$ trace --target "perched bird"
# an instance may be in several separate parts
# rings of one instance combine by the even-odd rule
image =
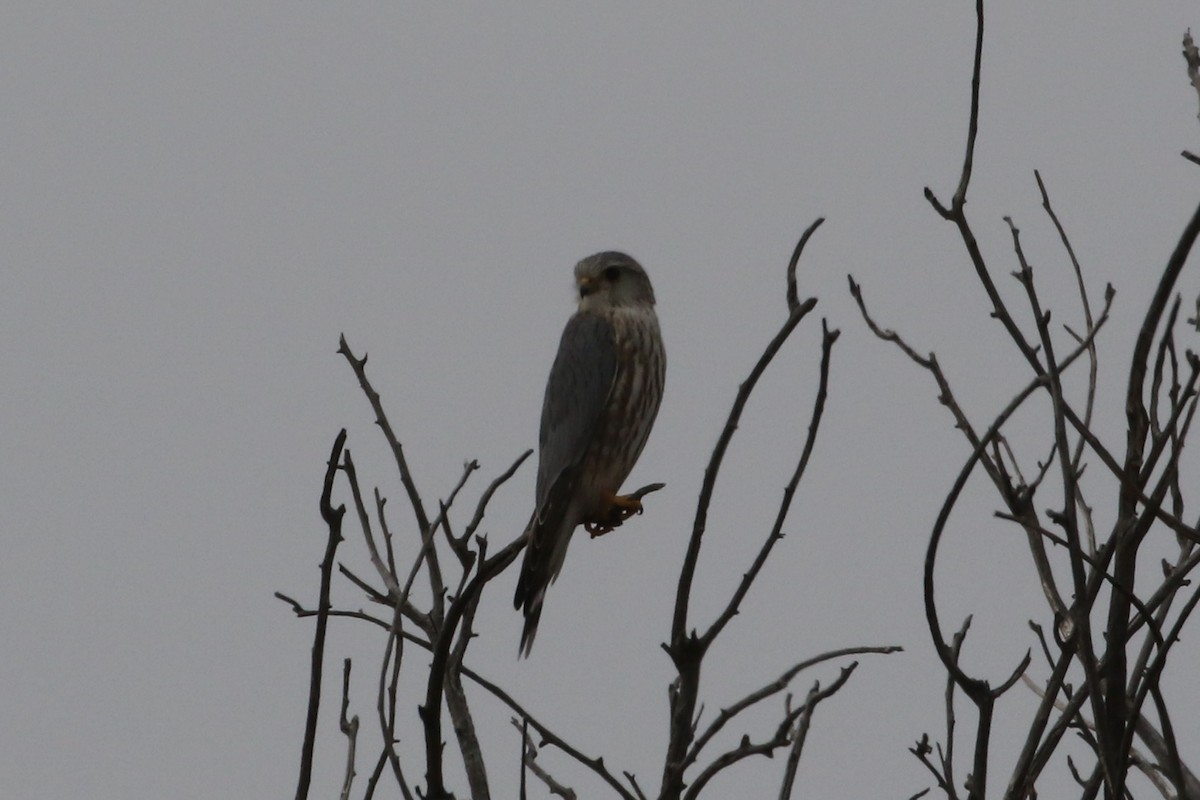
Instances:
[[[666,360],[658,323],[653,289],[644,269],[631,256],[609,250],[581,260],[574,269],[579,308],[566,324],[545,391],[540,430],[535,509],[526,530],[528,541],[513,603],[526,617],[519,652],[528,656],[536,633],[546,591],[561,570],[572,533],[581,523],[593,536],[610,531],[642,508],[638,498],[616,494],[644,448],[662,398]]]

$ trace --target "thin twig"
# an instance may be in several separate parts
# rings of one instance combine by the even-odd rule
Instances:
[[[493,556],[485,559],[481,553],[475,576],[455,598],[448,607],[443,624],[433,642],[433,656],[429,669],[425,700],[418,710],[423,724],[426,754],[427,800],[443,800],[449,796],[445,788],[443,768],[442,709],[446,678],[450,669],[451,652],[456,632],[463,616],[475,601],[486,584],[511,564],[527,544],[527,537],[521,536]]]
[[[727,707],[723,708],[702,733],[697,736],[686,758],[687,766],[695,762],[699,754],[710,740],[723,729],[726,724],[740,713],[762,701],[777,694],[787,688],[797,675],[807,669],[827,661],[852,655],[875,654],[889,654],[903,651],[901,646],[863,646],[833,650],[805,660],[794,665],[773,681],[749,694]]]
[[[401,446],[383,409],[380,396],[368,380],[365,370],[367,354],[360,359],[354,356],[343,333],[339,339],[339,348],[337,352],[344,356],[354,372],[376,416],[376,422],[382,431],[392,451],[395,462],[415,517],[418,531],[422,536],[430,529],[430,522]],[[435,550],[430,556],[430,577],[434,602],[430,615],[439,623],[443,615],[442,600],[443,584]]]
[[[677,586],[669,642],[663,645],[678,673],[670,691],[670,728],[660,796],[664,800],[678,800],[684,789],[683,775],[685,758],[695,733],[695,713],[700,681],[700,667],[705,651],[727,621],[713,625],[703,639],[694,631],[688,632],[688,612],[694,578],[716,480],[726,452],[748,400],[757,382],[796,327],[818,302],[814,297],[801,302],[798,296],[796,270],[805,245],[823,219],[818,217],[803,234],[794,250],[786,272],[788,316],[778,332],[767,345],[748,377],[741,385],[706,468],[697,502],[695,518]],[[749,585],[744,580],[734,599],[733,610]]]
[[[354,503],[371,560],[391,597],[399,597],[400,589],[396,575],[391,572],[388,564],[381,555],[374,538],[370,521],[357,477],[356,468],[348,449],[343,455],[343,469],[350,485]]]
[[[1077,475],[1067,436],[1061,369],[1055,357],[1053,341],[1049,331],[1049,312],[1043,313],[1035,286],[1032,271],[1021,246],[1019,231],[1010,217],[1006,217],[1012,236],[1014,250],[1021,268],[1022,283],[1026,291],[1045,358],[1048,387],[1051,398],[1055,448],[1058,453],[1063,497],[1063,510],[1050,516],[1061,527],[1068,544],[1069,561],[1075,597],[1086,597],[1088,583],[1087,566],[1079,533],[1077,493]],[[1079,661],[1090,684],[1095,685],[1099,679],[1091,634],[1091,627],[1082,619],[1071,619],[1072,634],[1079,637],[1078,652]],[[1098,724],[1096,730],[1102,752],[1112,735],[1108,728]],[[1093,694],[1093,713],[1099,718],[1101,710],[1099,694]]]
[[[1044,182],[1039,171],[1034,169],[1035,180],[1039,189],[1043,208],[1053,224],[1072,265],[1085,323],[1085,336],[1094,326],[1094,319],[1082,269],[1066,231],[1053,208]],[[1089,372],[1084,412],[1082,419],[1085,426],[1091,427],[1097,386],[1098,372],[1098,356],[1094,342],[1088,351],[1089,363]],[[1076,472],[1080,471],[1083,451],[1085,444],[1081,437],[1070,461]],[[1084,338],[1067,329],[1077,341]]]
[[[1128,534],[1120,536],[1115,542],[1113,576],[1125,591],[1114,595],[1108,609],[1107,632],[1110,641],[1122,643],[1126,639],[1129,623],[1129,596],[1133,594],[1139,547],[1148,525],[1137,525],[1138,531],[1132,531],[1138,494],[1129,487],[1137,485],[1143,465],[1147,432],[1147,416],[1143,398],[1146,368],[1153,340],[1183,267],[1200,231],[1200,206],[1198,206],[1169,258],[1138,334],[1129,372],[1129,384],[1126,396],[1126,413],[1128,429],[1127,448],[1122,470],[1123,480],[1118,503],[1118,529],[1130,529]],[[1130,731],[1127,686],[1127,663],[1124,648],[1118,646],[1111,650],[1105,679],[1104,720],[1096,720],[1097,728],[1115,731]],[[1110,742],[1102,760],[1109,766],[1109,790],[1119,797],[1124,791],[1121,743]],[[1121,738],[1129,742],[1129,735]]]
[[[320,502],[320,513],[328,528],[328,535],[325,554],[320,567],[320,584],[317,619],[312,650],[309,697],[299,779],[295,800],[307,799],[310,784],[321,691],[324,649],[329,612],[331,605],[330,594],[333,566],[338,545],[342,541],[341,524],[346,509],[344,505],[333,506],[331,500],[333,485],[348,432],[343,428],[335,439],[327,465]]]
[[[868,311],[861,286],[848,276],[851,292],[869,329],[881,340],[895,344],[915,363],[930,373],[938,388],[938,401],[951,412],[957,429],[961,430],[971,446],[980,452],[979,462],[1012,512],[1026,527],[1027,540],[1043,592],[1054,614],[1058,616],[1065,615],[1066,605],[1061,596],[1044,545],[1033,530],[1040,526],[1033,505],[1033,494],[1053,460],[1047,459],[1032,483],[1024,487],[1014,486],[1000,457],[989,456],[973,426],[960,405],[934,353],[922,358],[896,331],[881,328]],[[1111,300],[1111,295],[1101,320],[1086,341],[1091,342],[1099,326],[1106,319]],[[1007,447],[1007,443],[998,432],[994,441]],[[1014,469],[1017,460],[1013,457]]]
[[[807,696],[800,716],[792,733],[792,744],[785,765],[784,776],[779,797],[783,800],[790,800],[793,790],[796,776],[813,715],[821,697],[820,686],[819,682],[814,684]]]
[[[477,504],[475,514],[466,528],[461,538],[465,540],[471,538],[475,533],[483,518],[490,500],[499,487],[512,477],[518,469],[532,453],[533,449],[527,449],[513,462],[511,466],[495,479],[492,482],[482,494]]]
[[[706,527],[708,509],[723,459],[746,404],[757,382],[778,351],[798,324],[817,304],[816,298],[793,302],[789,295],[789,315],[783,326],[767,346],[744,383],[741,385],[707,467],[698,500],[693,528],[677,588],[673,619],[671,640],[673,644],[684,639],[687,626],[687,615],[693,578],[698,561],[700,547]],[[825,220],[818,218],[803,234],[790,262],[788,274],[788,293],[795,290],[795,269],[804,245],[813,232]]]
[[[538,749],[528,731],[528,719],[520,720],[513,718],[510,723],[521,732],[523,741],[523,749],[522,766],[530,771],[540,780],[544,783],[552,795],[563,798],[563,800],[576,800],[577,796],[574,790],[557,781],[537,761]]]
[[[504,690],[475,671],[463,665],[462,674],[493,695],[507,706],[522,719],[527,721],[542,739],[542,748],[553,746],[600,777],[624,800],[645,800],[639,789],[636,795],[629,792],[607,768],[602,757],[593,758],[584,754],[533,716]],[[429,643],[416,642],[432,650]]]
[[[849,679],[859,663],[853,662],[840,670],[839,676],[827,687],[822,690],[818,683],[800,708],[787,713],[770,738],[757,742],[752,741],[748,736],[744,736],[737,746],[718,756],[701,771],[687,788],[683,800],[695,800],[714,777],[735,764],[749,757],[757,755],[771,756],[776,750],[789,744],[793,727],[801,716],[812,709],[823,700],[837,693]]]
[[[808,430],[802,452],[794,471],[784,490],[772,529],[760,549],[749,570],[745,573],[725,608],[701,637],[702,647],[706,649],[738,612],[739,607],[769,556],[776,542],[783,538],[782,529],[799,483],[804,474],[814,448],[828,393],[829,371],[833,346],[840,334],[838,330],[830,330],[823,319],[822,354],[819,371],[819,380]]]
[[[1196,45],[1193,39],[1189,28],[1185,33],[1183,40],[1183,54],[1187,67],[1187,75],[1190,83],[1196,91],[1200,100],[1200,49]],[[1200,111],[1196,116],[1200,120]]]
[[[343,662],[343,683],[339,725],[340,730],[348,738],[348,746],[346,768],[340,800],[349,800],[351,788],[355,774],[355,759],[359,719],[356,714],[351,718],[347,717],[349,705],[349,687],[351,671],[351,659],[345,658]]]

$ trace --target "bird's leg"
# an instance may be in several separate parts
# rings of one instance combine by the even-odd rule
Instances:
[[[623,496],[612,493],[605,493],[604,500],[606,511],[598,517],[584,522],[584,528],[593,538],[610,532],[632,516],[643,513],[643,508],[640,498],[630,495]]]

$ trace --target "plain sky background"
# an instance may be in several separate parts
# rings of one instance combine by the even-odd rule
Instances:
[[[692,613],[701,625],[720,607],[764,536],[802,442],[815,385],[821,315],[840,330],[823,433],[780,546],[704,673],[709,714],[809,655],[854,644],[903,644],[906,653],[869,659],[817,716],[799,778],[804,797],[907,797],[930,781],[906,749],[924,730],[940,736],[942,677],[923,624],[919,572],[929,525],[967,451],[926,376],[866,331],[845,289],[847,272],[861,281],[877,319],[939,355],[965,406],[982,427],[1027,379],[988,310],[952,231],[921,198],[926,184],[948,201],[962,162],[974,20],[970,2],[819,2],[720,7],[715,4],[6,3],[0,14],[0,254],[0,532],[0,795],[16,798],[259,798],[292,796],[302,735],[312,620],[297,621],[274,590],[314,603],[325,536],[316,506],[329,445],[344,425],[365,485],[383,488],[400,541],[414,541],[398,480],[354,378],[336,350],[339,332],[363,353],[429,505],[447,494],[467,459],[482,463],[455,521],[463,525],[480,489],[535,440],[544,379],[572,302],[570,267],[597,249],[626,249],[646,265],[657,291],[670,364],[661,418],[630,484],[666,481],[643,516],[604,540],[578,539],[550,596],[532,659],[515,660],[521,618],[510,607],[513,574],[497,581],[468,660],[581,748],[657,787],[666,728],[667,637],[673,591],[703,467],[738,384],[785,315],[783,270],[797,235],[817,216],[827,217],[801,264],[802,293],[821,298],[751,402],[716,495]],[[1066,260],[1040,207],[1031,170],[1041,169],[1098,299],[1106,281],[1119,290],[1113,324],[1101,337],[1100,429],[1119,445],[1123,372],[1146,299],[1200,192],[1200,170],[1178,154],[1200,148],[1196,93],[1186,83],[1179,41],[1200,19],[1196,3],[1003,2],[988,8],[981,132],[968,210],[998,275],[1014,268],[1004,214],[1014,215],[1056,321],[1081,324]],[[990,520],[996,501],[982,487],[957,517],[939,574],[946,627],[975,612],[967,663],[997,681],[1033,643],[1025,620],[1045,618],[1021,535]],[[344,751],[334,718],[340,655],[355,656],[354,710],[365,719],[360,775],[374,759],[374,671],[383,643],[372,628],[333,624],[315,797],[334,796]],[[514,794],[518,741],[503,707],[474,692],[498,798]],[[1194,642],[1167,672],[1184,756],[1200,767],[1200,709],[1186,679],[1198,665]],[[497,546],[518,535],[531,507],[532,464],[495,499],[485,526]],[[773,796],[781,761],[750,761],[715,796]],[[421,779],[414,699],[408,699],[402,745],[411,779]],[[1043,454],[1044,428],[1033,414],[1015,443],[1027,468]],[[588,797],[604,791],[556,754],[544,764]],[[1006,732],[1028,712],[1033,696],[1019,688],[998,714]],[[340,557],[368,575],[361,539],[351,534]],[[837,675],[830,665],[800,678],[796,692]],[[337,601],[355,609],[365,601],[342,585]],[[1182,287],[1190,303],[1200,285],[1193,270]],[[732,733],[768,731],[766,716]],[[998,739],[999,765],[1019,742]]]

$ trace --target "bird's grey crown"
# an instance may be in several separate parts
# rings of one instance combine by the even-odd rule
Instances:
[[[635,259],[625,253],[617,251],[603,251],[582,259],[575,267],[574,275],[581,288],[580,295],[584,297],[603,291],[605,283],[620,283],[616,291],[605,292],[613,305],[636,304],[655,305],[654,291],[645,270]],[[616,270],[609,279],[609,270]]]

